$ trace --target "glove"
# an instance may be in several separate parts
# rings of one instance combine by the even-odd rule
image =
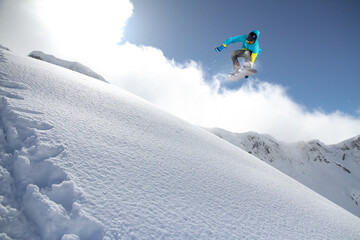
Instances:
[[[216,48],[215,47],[215,51],[219,52],[223,50],[223,49],[227,47],[225,46],[227,45],[223,44],[222,45]]]

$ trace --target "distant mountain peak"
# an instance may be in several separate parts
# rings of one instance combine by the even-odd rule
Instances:
[[[296,143],[285,143],[277,140],[269,135],[252,132],[240,133],[232,133],[219,128],[207,129],[207,130],[264,161],[312,189],[356,215],[360,218],[360,205],[359,207],[360,195],[360,135],[337,144],[331,145],[327,145],[318,140],[304,141]]]
[[[356,137],[355,137],[353,141],[352,142],[351,146],[355,149],[360,150],[360,135]]]

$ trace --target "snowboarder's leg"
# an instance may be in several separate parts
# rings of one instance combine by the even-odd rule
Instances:
[[[245,59],[244,64],[244,69],[248,69],[251,68],[251,52],[250,50],[246,50],[242,49],[243,50],[236,50],[231,53],[231,57],[233,64],[234,69],[234,73],[235,73],[242,68],[238,60],[239,57],[241,57]]]
[[[233,64],[234,69],[234,73],[238,72],[241,68],[241,66],[238,60],[238,58],[242,56],[244,51],[245,50],[236,50],[231,53],[231,57]]]
[[[250,69],[252,64],[251,63],[251,54],[252,52],[248,50],[247,50],[243,53],[242,57],[245,59],[243,68],[246,69]]]

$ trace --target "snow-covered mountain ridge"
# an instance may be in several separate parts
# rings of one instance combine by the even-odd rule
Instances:
[[[360,219],[296,181],[253,156],[206,131],[158,109],[142,99],[111,85],[45,62],[26,57],[21,57],[0,49],[0,239],[44,239],[49,240],[108,239],[360,239]]]
[[[81,73],[87,76],[95,78],[102,81],[107,82],[103,77],[84,65],[77,62],[73,62],[60,59],[52,55],[46,54],[40,51],[33,51],[28,55],[33,58],[51,63],[71,70],[74,71]]]
[[[253,132],[243,133],[232,133],[222,129],[214,128],[208,130],[221,138],[250,153],[290,176],[334,202],[356,215],[360,218],[360,136],[355,137],[334,145],[326,145],[317,140],[307,142],[289,143],[285,143],[277,140],[269,135],[259,134]]]

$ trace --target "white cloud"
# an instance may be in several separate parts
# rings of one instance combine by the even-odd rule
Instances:
[[[81,62],[97,71],[113,84],[130,91],[146,99],[163,109],[197,125],[209,127],[219,127],[236,132],[254,131],[269,134],[281,140],[292,141],[318,139],[326,143],[335,143],[360,134],[360,118],[351,117],[339,112],[327,114],[318,110],[310,111],[293,101],[288,95],[284,87],[259,80],[246,81],[238,90],[227,90],[223,88],[224,74],[219,74],[212,79],[211,83],[205,80],[202,68],[198,63],[191,61],[185,64],[180,64],[166,58],[161,50],[146,46],[137,46],[130,43],[119,45],[114,44],[122,39],[123,29],[127,20],[132,15],[132,4],[127,0],[39,0],[33,1],[3,0],[7,7],[0,11],[0,41],[6,40],[15,46],[0,42],[16,51],[16,46],[20,49],[28,49],[26,53],[36,49],[70,60],[76,60]],[[22,14],[17,13],[20,5]]]
[[[41,47],[48,47],[48,42],[46,33],[46,29],[38,22],[31,7],[29,5],[35,1],[11,0],[0,0],[0,40],[1,44],[9,48],[13,51],[21,54],[25,54],[29,53],[28,49],[32,50],[37,49]]]
[[[104,58],[109,57],[111,64],[104,65],[102,72],[108,73],[107,77],[113,84],[130,91],[148,100],[163,109],[197,125],[209,127],[219,127],[236,132],[256,131],[269,134],[283,141],[294,141],[318,139],[326,143],[336,143],[359,134],[360,130],[360,120],[339,112],[327,114],[319,110],[310,111],[293,101],[288,95],[284,87],[258,80],[246,81],[238,90],[228,90],[223,88],[222,84],[226,75],[222,74],[216,75],[210,84],[204,80],[204,75],[201,66],[197,63],[191,61],[185,64],[180,64],[166,58],[161,50],[150,47],[134,45],[127,43],[112,50],[110,54],[104,53]]]
[[[27,54],[31,51],[37,49],[54,54],[61,57],[86,56],[91,56],[99,51],[104,47],[121,41],[123,36],[123,30],[127,20],[132,14],[133,6],[129,0],[31,0],[27,1],[21,0],[1,0],[0,5],[0,41],[14,51],[23,54]]]
[[[120,42],[123,36],[123,29],[127,20],[132,14],[133,5],[127,0],[41,0],[37,0],[35,5],[38,17],[46,26],[55,46],[62,46],[62,50],[69,54],[80,55],[84,56],[89,54],[89,50],[94,54],[94,50],[102,48]]]

